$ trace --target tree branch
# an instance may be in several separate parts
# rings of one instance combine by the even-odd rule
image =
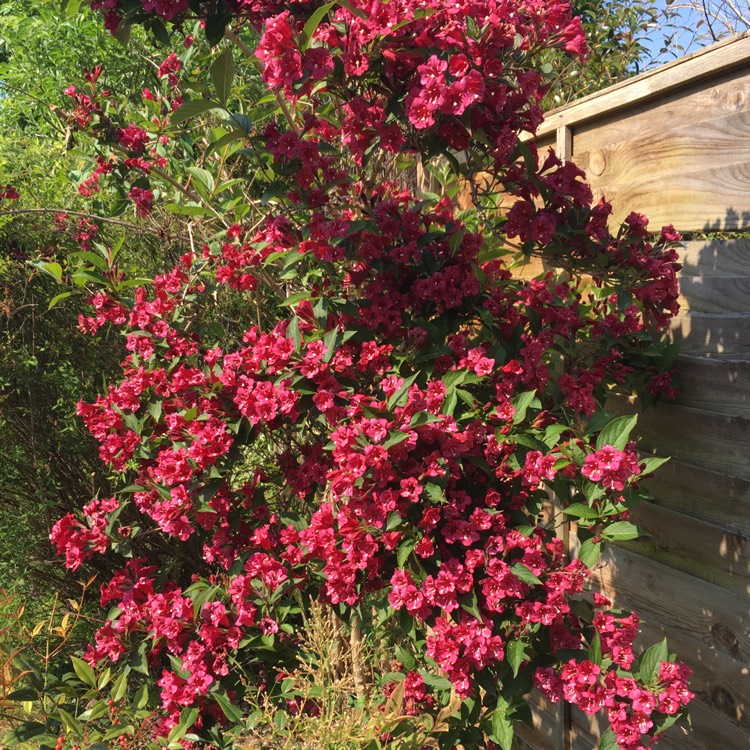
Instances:
[[[82,212],[58,208],[37,208],[33,209],[18,209],[0,210],[0,216],[6,216],[30,214],[62,214],[80,217],[112,224],[153,234],[160,235],[158,231],[150,228],[111,218]]]

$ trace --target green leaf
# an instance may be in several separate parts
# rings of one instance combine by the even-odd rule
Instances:
[[[131,23],[124,19],[120,21],[120,22],[114,32],[115,39],[124,47],[128,47],[131,36]]]
[[[618,521],[605,529],[602,533],[603,538],[610,541],[619,540],[631,540],[637,538],[640,534],[638,529],[633,523],[626,521]]]
[[[26,742],[46,732],[46,726],[38,722],[25,722],[14,729],[3,738],[3,746],[9,748],[21,743]]]
[[[122,699],[126,692],[127,688],[127,671],[123,671],[117,679],[114,684],[111,691],[111,697],[113,701],[117,702]]]
[[[67,732],[73,732],[80,735],[82,731],[82,726],[76,719],[76,718],[62,708],[58,708],[57,712]]]
[[[387,519],[385,530],[387,531],[391,531],[397,528],[401,523],[402,519],[399,513],[394,511],[390,513]]]
[[[459,599],[462,609],[475,617],[478,621],[482,622],[484,618],[481,611],[479,610],[476,592],[472,590],[470,594],[461,596]]]
[[[415,373],[415,374],[404,380],[401,387],[388,398],[387,407],[390,411],[401,404],[402,400],[405,401],[408,389],[412,386],[420,373]]]
[[[589,649],[588,660],[597,665],[601,665],[603,658],[600,635],[596,632]]]
[[[123,735],[130,730],[128,725],[120,725],[118,724],[109,729],[104,735],[102,739],[107,740],[111,740]]]
[[[205,28],[205,34],[210,46],[214,46],[220,42],[224,37],[227,24],[230,20],[225,13],[218,13],[207,18]]]
[[[308,300],[311,296],[311,290],[303,290],[289,295],[286,299],[279,303],[279,307],[285,307],[294,305],[301,301]]]
[[[145,652],[145,647],[141,646],[137,651],[131,653],[128,659],[128,664],[131,668],[133,670],[148,676],[149,672],[148,667],[148,661]]]
[[[407,670],[412,671],[416,665],[416,658],[409,652],[398,645],[395,650],[395,655],[398,660]]]
[[[655,471],[671,459],[668,457],[649,457],[640,462],[643,464],[642,474],[649,474]]]
[[[605,488],[601,485],[587,480],[582,483],[582,490],[585,498],[591,503],[600,498],[605,494]]]
[[[585,504],[581,503],[574,503],[562,509],[566,515],[585,519],[592,519],[597,518],[601,515],[599,509],[592,508]]]
[[[514,408],[513,424],[516,425],[522,422],[526,417],[527,410],[532,404],[536,397],[536,391],[529,391],[520,394],[513,398],[511,402]]]
[[[83,251],[81,252],[72,253],[69,257],[71,257],[87,261],[97,268],[101,271],[106,273],[109,269],[109,265],[104,257],[92,252]]]
[[[62,9],[68,17],[72,17],[78,14],[81,4],[81,0],[63,0]]]
[[[631,432],[637,422],[637,415],[618,417],[609,422],[602,430],[597,439],[596,445],[598,450],[606,445],[610,445],[616,449],[622,451],[625,447],[627,443]]]
[[[662,662],[668,661],[669,656],[666,638],[659,643],[653,645],[646,650],[640,659],[639,676],[642,681],[646,684],[650,684],[656,681],[659,674],[660,666]]]
[[[416,543],[416,539],[408,539],[399,546],[397,553],[397,566],[402,569],[406,561],[410,555]]]
[[[444,415],[452,416],[458,401],[458,397],[456,393],[456,389],[452,388],[447,392],[446,397],[441,410]]]
[[[233,112],[226,112],[227,124],[231,125],[234,129],[238,130],[246,135],[250,135],[253,128],[253,120],[248,114]],[[257,119],[259,114],[255,111],[253,116]]]
[[[526,643],[521,640],[512,640],[506,644],[506,653],[508,662],[513,671],[513,676],[516,677],[518,673],[521,664],[529,657],[526,648]]]
[[[31,701],[38,700],[40,696],[37,691],[31,688],[21,688],[10,693],[5,696],[5,699],[12,702]]]
[[[303,27],[302,36],[302,47],[303,51],[307,49],[314,33],[323,18],[337,3],[335,2],[331,2],[320,7],[312,14]]]
[[[99,700],[92,706],[78,716],[78,719],[82,721],[92,721],[102,717],[103,716],[108,713],[109,708],[107,703],[103,700]]]
[[[383,445],[382,447],[387,450],[392,447],[402,442],[409,437],[408,433],[398,431],[394,431],[396,432],[391,433],[387,441]]]
[[[337,0],[337,2],[341,7],[345,8],[350,11],[354,15],[363,19],[367,19],[368,15],[365,11],[359,8],[356,8],[350,4],[347,0]]]
[[[582,543],[578,553],[578,559],[591,570],[601,557],[602,546],[601,542],[595,542],[591,539],[587,539]]]
[[[397,30],[415,21],[432,15],[438,12],[441,8],[430,8],[428,9],[418,9],[409,14],[410,17],[392,26],[392,31]]]
[[[149,694],[147,685],[145,683],[139,687],[134,696],[133,702],[137,710],[141,710],[145,708],[148,704]]]
[[[428,499],[434,504],[443,504],[445,500],[444,489],[439,485],[432,482],[426,482],[423,488]]]
[[[498,703],[492,715],[492,735],[491,739],[499,745],[504,750],[511,750],[513,745],[514,731],[511,720],[508,716],[508,703],[501,695],[498,699]]]
[[[295,350],[299,352],[301,345],[301,335],[299,322],[299,318],[295,315],[289,324],[286,330],[286,335],[294,341]]]
[[[228,145],[236,141],[247,137],[247,134],[243,130],[236,129],[226,133],[217,140],[212,142],[207,149],[207,156],[222,149]],[[229,181],[235,184],[238,182],[233,181]]]
[[[433,423],[441,421],[439,416],[423,411],[415,413],[412,417],[409,424],[410,427],[415,427]]]
[[[186,170],[194,179],[198,183],[205,188],[206,191],[210,194],[212,193],[215,187],[215,183],[213,175],[207,170],[199,167],[191,166]]]
[[[111,667],[107,667],[99,676],[97,682],[97,689],[100,691],[109,684],[112,678],[112,672]],[[112,521],[117,519],[116,518],[119,514],[119,510],[118,513],[110,517]]]
[[[662,721],[656,723],[655,729],[655,733],[659,734],[665,731],[673,725],[683,717],[680,712],[671,715],[667,715]]]
[[[222,692],[213,694],[212,696],[228,720],[234,724],[237,724],[241,722],[243,717],[243,712],[231,702],[226,694]]]
[[[204,207],[194,203],[189,203],[184,205],[180,205],[175,203],[170,203],[163,206],[167,212],[179,215],[194,216],[204,216],[210,213],[210,210]]]
[[[61,283],[63,271],[61,265],[56,262],[51,262],[37,261],[30,264],[53,278],[57,281]]]
[[[188,708],[183,708],[180,714],[180,723],[187,727],[192,727],[200,712],[195,706]]]
[[[157,400],[148,405],[147,411],[153,418],[157,423],[161,418],[163,410],[163,403],[161,400]]]
[[[76,292],[68,291],[70,292],[63,292],[57,295],[51,299],[48,305],[48,310],[50,310],[63,300],[68,298],[76,294]]]
[[[452,687],[452,683],[447,678],[430,673],[424,670],[419,670],[425,684],[437,690],[450,690]]]
[[[235,66],[231,48],[227,48],[212,64],[210,70],[211,78],[219,98],[222,104],[226,105],[230,95],[232,83],[235,72]]]
[[[72,275],[72,280],[80,287],[85,286],[86,283],[93,283],[98,285],[107,286],[109,285],[109,280],[101,274],[97,272],[89,270],[80,270]]]
[[[193,99],[185,102],[176,110],[171,115],[170,120],[172,124],[178,124],[190,118],[206,112],[216,107],[216,103],[212,100],[202,99]]]
[[[617,741],[616,736],[611,728],[608,727],[600,739],[598,747],[598,750],[619,750],[619,745]]]
[[[148,25],[149,30],[156,40],[166,46],[170,46],[170,39],[169,32],[163,21],[157,18],[153,18]]]
[[[71,661],[76,674],[81,680],[81,681],[90,686],[96,688],[97,682],[95,673],[90,665],[78,657],[71,657]]]
[[[540,584],[541,580],[526,566],[521,563],[517,563],[511,566],[511,572],[521,581],[527,584],[532,585]]]

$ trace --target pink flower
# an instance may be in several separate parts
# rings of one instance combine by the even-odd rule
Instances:
[[[153,210],[153,205],[154,195],[150,190],[133,186],[130,191],[129,195],[135,204],[138,213],[141,218],[147,218]]]
[[[634,449],[630,448],[625,452],[619,451],[612,446],[606,445],[594,453],[586,456],[584,465],[581,469],[581,473],[591,481],[599,483],[611,490],[622,491],[629,480],[641,472]]]

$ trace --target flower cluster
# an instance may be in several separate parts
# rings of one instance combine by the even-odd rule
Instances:
[[[197,708],[196,732],[210,727],[255,689],[281,700],[276,686],[294,678],[304,644],[299,636],[311,601],[349,617],[378,609],[373,628],[388,620],[387,645],[395,651],[409,711],[441,711],[449,694],[476,706],[480,736],[494,742],[501,706],[510,720],[533,680],[545,694],[607,715],[621,747],[635,749],[660,730],[656,714],[674,715],[689,699],[686,670],[664,654],[652,673],[633,671],[637,619],[603,611],[585,617],[584,589],[608,524],[623,528],[647,467],[629,440],[632,420],[607,418],[602,405],[613,388],[670,389],[649,334],[677,310],[675,234],[669,227],[656,239],[638,214],[614,237],[607,229],[608,205],[594,205],[581,170],[551,153],[543,159],[518,136],[540,124],[543,77],[535,68],[534,55],[554,45],[581,55],[583,35],[567,4],[489,0],[453,4],[355,1],[349,4],[226,3],[262,31],[256,53],[267,85],[305,112],[264,126],[258,172],[282,184],[259,217],[220,222],[171,269],[131,291],[94,293],[79,326],[89,334],[111,325],[124,335],[123,377],[95,401],[77,408],[113,471],[127,488],[58,521],[51,538],[72,570],[105,551],[128,560],[101,588],[101,606],[113,608],[85,655],[91,666],[116,665],[139,658],[158,679],[160,735],[175,731],[185,708]],[[504,189],[513,203],[503,216],[460,215],[447,197],[422,201],[396,182],[377,178],[368,161],[375,151],[435,153],[482,168],[492,194]],[[144,186],[165,167],[162,137],[127,120],[96,133],[126,159],[101,159],[88,190],[106,172],[119,181],[139,177],[127,191],[142,219],[151,214],[158,191]],[[506,244],[514,238],[573,274],[525,280],[516,275]],[[580,559],[571,559],[548,511],[554,491],[570,516],[582,516]],[[148,1],[141,12],[180,21],[187,5]],[[159,67],[160,85],[176,86],[183,62],[173,53]],[[237,307],[239,322],[214,320],[218,297]],[[144,90],[143,102],[160,126],[166,101]],[[100,111],[74,94],[85,125]],[[120,23],[121,3],[107,0],[108,25]],[[591,272],[589,287],[579,285],[578,271]]]

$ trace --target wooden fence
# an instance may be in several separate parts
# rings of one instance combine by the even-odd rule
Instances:
[[[640,448],[673,458],[649,485],[656,501],[639,506],[635,519],[649,536],[608,551],[595,583],[621,607],[636,610],[642,617],[643,644],[668,636],[670,647],[694,669],[693,733],[671,729],[657,746],[666,750],[745,750],[750,747],[750,363],[750,239],[707,239],[687,242],[681,275],[681,311],[670,334],[683,342],[677,366],[682,383],[679,399],[646,412],[640,419]],[[618,221],[633,209],[650,215],[653,228],[672,222],[680,231],[707,233],[709,238],[720,232],[750,230],[750,33],[715,45],[549,113],[536,139],[540,147],[550,146],[585,169],[596,195],[607,195]],[[523,731],[520,745],[540,750],[594,750],[601,727],[581,712],[548,705],[536,697],[533,730]]]

